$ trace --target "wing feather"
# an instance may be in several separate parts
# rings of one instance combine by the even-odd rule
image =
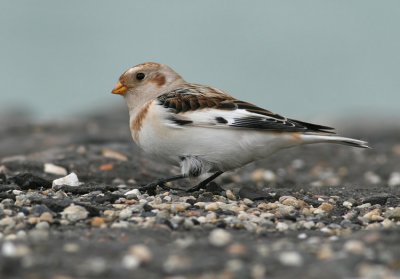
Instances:
[[[179,88],[165,93],[158,97],[159,104],[168,110],[172,115],[169,119],[173,119],[174,124],[179,125],[226,128],[231,127],[243,129],[251,129],[266,130],[278,132],[301,132],[324,133],[332,133],[333,128],[287,118],[252,104],[238,100],[227,94],[219,90],[209,87],[193,84],[188,84]]]

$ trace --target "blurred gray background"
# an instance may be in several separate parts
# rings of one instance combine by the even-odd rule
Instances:
[[[35,0],[0,0],[0,112],[31,112],[39,120],[65,119],[120,105],[124,110],[122,98],[109,94],[120,74],[128,67],[147,61],[161,62],[170,65],[188,81],[216,86],[238,97],[290,117],[311,120],[320,117],[328,119],[347,116],[369,119],[379,116],[399,116],[400,84],[400,1],[324,1],[320,0],[310,1],[260,1],[207,0],[197,1],[173,0],[165,1]]]

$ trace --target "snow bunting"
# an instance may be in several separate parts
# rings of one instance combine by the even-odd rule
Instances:
[[[123,96],[129,108],[131,133],[134,141],[147,153],[164,159],[173,164],[180,165],[181,169],[180,175],[158,180],[145,186],[144,189],[150,189],[169,181],[185,178],[208,177],[191,189],[193,190],[201,188],[224,172],[238,168],[256,160],[267,157],[279,150],[300,145],[315,143],[335,143],[364,148],[368,148],[367,143],[363,141],[333,135],[332,128],[287,118],[247,102],[241,101],[218,89],[208,86],[186,82],[179,74],[166,65],[150,62],[137,65],[124,72],[112,92]]]

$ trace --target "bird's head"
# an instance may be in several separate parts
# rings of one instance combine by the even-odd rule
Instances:
[[[142,99],[151,100],[166,91],[185,82],[176,72],[166,65],[152,62],[148,62],[146,63],[140,64],[128,69],[120,76],[119,81],[112,91],[113,94],[118,94],[124,96],[129,106],[129,99]]]

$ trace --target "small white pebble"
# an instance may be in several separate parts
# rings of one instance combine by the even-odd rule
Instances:
[[[129,253],[138,259],[140,263],[147,263],[151,261],[153,257],[153,255],[149,248],[146,246],[142,244],[137,244],[139,245],[134,245],[129,248]]]
[[[125,255],[122,260],[122,266],[126,269],[133,270],[138,268],[140,264],[140,262],[138,258],[133,255],[129,254],[127,255]]]
[[[276,229],[279,231],[285,231],[289,229],[289,228],[288,224],[287,224],[283,222],[278,222],[276,225]]]
[[[284,252],[280,253],[279,258],[280,263],[287,266],[300,266],[303,264],[303,260],[301,256],[298,252],[292,251],[287,251],[289,252]]]
[[[67,170],[64,168],[60,166],[55,165],[50,163],[45,163],[44,166],[44,172],[56,175],[60,175],[65,176],[67,175]]]
[[[307,238],[307,234],[303,233],[300,233],[298,236],[299,239],[306,239]]]
[[[227,198],[230,200],[236,200],[236,197],[232,191],[233,190],[226,190],[226,194],[225,192]]]
[[[88,212],[84,207],[77,205],[71,204],[71,205],[65,208],[61,214],[63,218],[68,220],[74,222],[85,219],[87,218],[89,213]]]
[[[371,207],[371,203],[366,203],[362,204],[356,207],[359,208],[367,208]]]
[[[393,187],[400,186],[400,172],[393,172],[393,174],[392,172],[388,181],[388,185],[389,187]]]
[[[20,190],[14,190],[11,192],[15,195],[17,195],[17,196],[22,194],[24,192]]]
[[[50,227],[49,223],[44,221],[37,223],[35,227],[36,229],[43,230],[48,230]]]
[[[375,173],[371,171],[367,171],[364,175],[365,180],[370,183],[373,184],[379,184],[381,181],[381,177]]]
[[[65,245],[64,243],[63,250],[66,252],[71,253],[75,253],[79,251],[80,250],[80,246],[76,243],[66,243]]]
[[[348,201],[344,201],[342,205],[347,208],[349,209],[354,205],[352,203]]]
[[[128,218],[132,216],[132,209],[130,208],[126,208],[122,210],[121,210],[119,214],[119,218],[122,220],[128,219]]]
[[[138,197],[141,197],[141,194],[139,190],[137,189],[133,189],[129,191],[127,191],[124,195],[126,196],[130,195]]]
[[[29,248],[29,247],[26,246],[22,244],[14,244],[14,243],[10,241],[5,241],[2,246],[1,253],[4,257],[17,258],[22,257],[29,254],[31,252]]]
[[[365,246],[363,243],[363,242],[356,240],[348,240],[344,245],[344,250],[346,250],[348,252],[355,254],[359,254],[359,255],[363,254],[365,250]]]
[[[252,205],[254,202],[251,200],[247,198],[244,198],[243,201],[244,204],[248,206]]]
[[[72,172],[68,175],[58,179],[53,180],[52,187],[53,185],[53,189],[56,186],[66,185],[69,186],[79,186],[82,184],[79,180],[76,174]]]
[[[205,206],[205,210],[210,211],[215,211],[219,209],[219,204],[215,202],[211,202],[213,203],[210,203]]]
[[[122,221],[118,222],[114,222],[111,226],[111,228],[118,229],[123,228],[127,228],[129,227],[129,223],[125,221]]]
[[[223,229],[215,229],[210,233],[209,237],[209,241],[213,246],[220,247],[226,246],[228,244],[232,241],[232,235],[227,231]]]

